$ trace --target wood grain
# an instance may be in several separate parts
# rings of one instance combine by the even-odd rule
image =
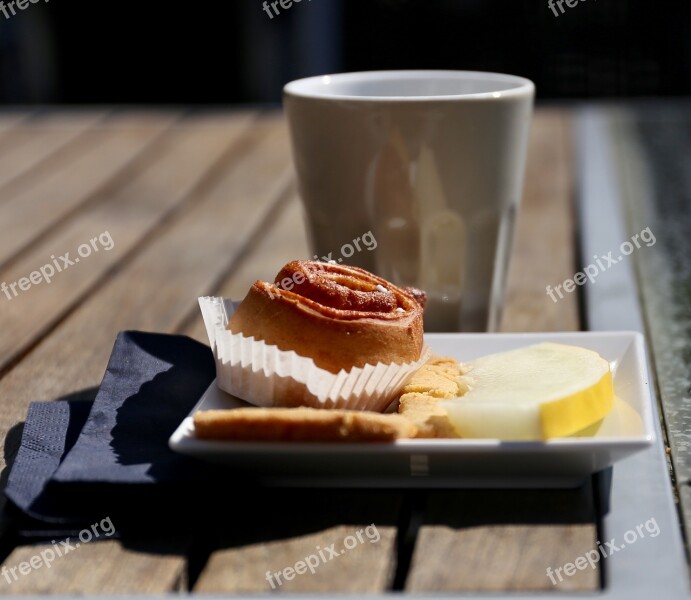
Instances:
[[[8,576],[0,578],[0,593],[6,596],[36,594],[56,594],[93,595],[156,594],[164,590],[174,591],[183,581],[184,572],[181,567],[184,562],[184,545],[179,540],[167,547],[167,553],[158,553],[155,548],[144,545],[140,548],[125,548],[117,541],[99,541],[83,545],[62,557],[56,558],[48,570],[43,566],[23,576],[17,569],[20,564],[29,561],[46,549],[53,549],[50,544],[19,547],[11,553],[4,563],[9,569],[15,568],[14,572],[8,571]]]
[[[51,262],[51,256],[59,257],[69,251],[72,258],[78,258],[76,248],[107,231],[114,245],[110,251],[98,242],[101,249],[79,263],[55,275],[50,284],[42,283],[16,296],[12,293],[0,296],[0,323],[7,334],[0,338],[0,371],[24,352],[72,309],[76,303],[141,242],[152,228],[190,192],[220,153],[248,129],[249,120],[244,117],[222,121],[200,122],[197,127],[178,128],[170,133],[164,146],[158,149],[152,157],[140,157],[142,168],[118,179],[119,184],[109,189],[60,227],[54,227],[49,234],[36,240],[26,254],[6,268],[0,268],[0,280],[10,284]],[[122,165],[147,147],[157,129],[156,125],[143,130],[137,125],[132,129],[123,123],[112,130],[107,154],[98,156],[105,166],[100,172],[104,182],[113,175],[112,164]],[[84,177],[97,181],[96,175],[84,172]],[[8,207],[0,207],[0,213],[12,214]],[[198,153],[197,146],[206,147],[206,152]],[[68,202],[74,201],[65,193],[62,197]],[[31,224],[33,232],[42,226]],[[67,181],[61,189],[70,188]]]
[[[249,129],[241,142],[232,134],[249,116],[225,117],[183,128],[181,143],[173,146],[165,157],[151,165],[142,175],[150,194],[139,194],[143,182],[135,183],[128,193],[121,192],[102,223],[127,229],[153,212],[159,225],[129,256],[121,257],[119,268],[22,361],[0,381],[0,394],[13,400],[0,408],[0,422],[5,430],[24,416],[29,400],[54,398],[71,390],[96,385],[101,375],[115,336],[122,329],[174,331],[196,303],[196,298],[221,278],[235,257],[255,235],[274,205],[283,198],[290,183],[288,176],[290,166],[286,130],[270,119]],[[186,572],[186,562],[183,555],[162,558],[152,553],[136,556],[141,565],[139,573],[164,569],[155,582],[133,573],[127,588],[161,592],[172,591]],[[56,592],[69,591],[76,581],[93,578],[99,557],[80,552],[81,560],[71,573],[68,588],[55,568],[45,572],[41,584]],[[109,550],[110,569],[128,571],[132,558],[130,550]],[[240,235],[230,235],[231,218]]]
[[[510,491],[433,492],[428,496],[429,507],[419,532],[405,589],[412,592],[553,590],[554,586],[546,573],[547,567],[557,568],[594,548],[597,534],[592,497],[589,486],[579,490],[530,492]],[[510,268],[507,299],[501,330],[506,331],[528,331],[577,330],[579,326],[578,298],[573,294],[554,304],[545,293],[545,285],[558,283],[573,275],[575,264],[574,237],[575,224],[572,203],[573,178],[568,120],[562,112],[550,110],[537,112],[531,134],[526,186]],[[593,590],[599,588],[599,572],[588,568],[557,584],[559,590]]]
[[[537,112],[532,126],[522,206],[519,211],[515,236],[515,242],[508,277],[506,303],[500,330],[505,332],[526,331],[572,331],[579,330],[578,293],[567,294],[555,303],[546,292],[547,285],[555,286],[572,277],[576,270],[576,221],[573,203],[575,180],[570,123],[564,111],[545,109]]]
[[[217,534],[212,547],[213,553],[192,590],[197,593],[225,594],[282,592],[287,593],[378,593],[388,589],[394,576],[396,549],[396,522],[401,501],[396,492],[380,492],[337,490],[299,490],[275,489],[269,494],[265,491],[243,490],[243,505],[251,509],[254,519],[216,522],[215,529]],[[289,571],[309,556],[314,569],[298,568],[302,573],[295,575]]]
[[[107,117],[107,113],[103,111],[94,113],[81,112],[77,114],[52,112],[39,116],[23,125],[8,132],[0,138],[0,163],[3,167],[0,171],[0,190],[5,198],[12,192],[8,188],[21,186],[23,178],[40,176],[40,168],[48,166],[51,158],[57,158],[67,151],[70,144],[87,144],[93,137],[85,134],[90,131]]]
[[[285,207],[276,211],[273,215],[275,221],[268,224],[254,246],[248,249],[248,253],[227,275],[224,279],[216,283],[213,289],[208,290],[208,294],[236,300],[241,300],[255,281],[259,279],[272,281],[281,268],[290,260],[308,257],[309,253],[304,231],[301,208],[297,195],[293,194]],[[208,344],[208,339],[199,310],[195,309],[194,318],[183,328],[182,332]]]
[[[548,567],[554,571],[595,547],[593,494],[589,484],[578,490],[545,491],[485,490],[429,493],[424,525],[419,532],[406,588],[408,592],[533,591],[579,591],[596,589],[599,584],[599,572],[593,569],[579,570],[573,577],[564,577],[561,583],[555,574],[556,586],[548,576]]]
[[[35,177],[21,179],[21,186],[12,186],[0,191],[0,265],[5,266],[32,246],[37,239],[50,235],[55,227],[88,202],[94,202],[107,197],[116,188],[146,166],[146,151],[150,143],[171,124],[173,117],[165,114],[153,115],[144,124],[138,114],[130,121],[128,114],[114,116],[109,127],[92,128],[89,132],[88,145],[74,144],[60,152],[47,169],[42,169]]]

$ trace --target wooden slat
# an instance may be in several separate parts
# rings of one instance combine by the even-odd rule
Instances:
[[[87,143],[90,137],[82,135],[106,117],[106,112],[81,113],[50,113],[30,121],[21,127],[10,131],[0,138],[0,189],[5,197],[12,192],[7,189],[10,184],[17,186],[23,178],[36,176],[36,168],[47,163],[51,157],[63,150],[70,144],[77,142]]]
[[[272,281],[280,269],[291,260],[309,258],[309,251],[306,241],[300,204],[297,196],[293,195],[284,210],[276,214],[277,220],[264,231],[260,241],[242,261],[213,289],[207,293],[241,301],[252,284],[258,279]],[[195,316],[181,332],[208,344],[208,339],[200,313],[196,309]]]
[[[0,371],[28,348],[47,331],[92,287],[134,247],[159,220],[163,214],[175,207],[225,147],[245,131],[249,122],[247,117],[225,121],[199,122],[199,127],[179,127],[169,134],[166,143],[151,156],[147,155],[148,164],[125,173],[98,198],[61,227],[53,229],[50,234],[32,245],[28,252],[8,268],[0,269],[0,281],[9,284],[52,262],[51,258],[70,253],[70,260],[77,257],[77,247],[108,230],[115,246],[110,251],[100,250],[67,270],[56,274],[49,285],[42,283],[16,296],[12,291],[0,294],[0,323],[5,334],[0,339]],[[102,147],[106,152],[93,151],[95,159],[81,165],[79,171],[70,170],[69,176],[78,180],[91,179],[94,186],[115,176],[114,165],[124,167],[143,152],[165,124],[154,119],[149,127],[142,127],[141,117],[136,117],[133,123],[121,120],[105,130],[108,135]],[[61,179],[59,197],[67,202],[73,202],[68,192],[72,179]],[[37,203],[48,203],[47,189],[33,197]],[[10,207],[0,207],[0,214],[6,214]],[[14,213],[9,213],[9,218],[14,222]],[[198,146],[206,149],[200,153]]]
[[[118,264],[132,249],[136,247],[162,218],[189,196],[226,149],[232,147],[247,130],[251,117],[245,115],[236,118],[201,121],[194,127],[184,128],[177,132],[166,150],[161,152],[144,171],[102,202],[85,211],[53,242],[57,248],[71,248],[85,240],[85,232],[99,232],[109,229],[116,245],[110,253],[102,251],[79,264],[59,274],[49,286],[37,287],[10,302],[3,302],[3,308],[14,307],[17,312],[7,316],[3,311],[3,330],[12,332],[20,342],[22,329],[12,330],[12,322],[26,311],[24,326],[29,323],[28,315],[60,314],[50,308],[72,287],[88,276],[96,278],[108,272],[108,268]],[[82,363],[58,376],[64,365],[57,369],[56,377],[49,383],[46,376],[28,377],[32,384],[29,389],[20,384],[14,390],[12,403],[5,403],[0,411],[2,426],[11,426],[25,411],[27,401],[52,398],[98,382],[117,330],[108,332],[97,362],[91,363],[91,371]],[[36,368],[33,360],[67,328],[84,313],[79,313],[41,344],[40,348],[0,382],[0,388]],[[122,306],[123,313],[118,313],[118,305],[102,308],[104,319],[112,319],[114,314],[125,320],[129,317],[136,322],[137,310],[127,316],[127,307]],[[83,330],[84,337],[75,341],[74,352],[81,353],[84,347],[93,345],[89,331]],[[182,266],[188,253],[187,247],[180,248],[169,259]],[[47,352],[45,365],[62,361],[66,355],[60,349],[52,356]],[[48,243],[36,255],[41,258],[51,254]],[[118,280],[126,294],[129,281],[120,276]],[[108,298],[101,289],[95,299]],[[21,303],[35,302],[28,311]],[[80,372],[82,376],[76,380],[69,375]],[[189,304],[192,300],[185,295],[183,301]],[[156,292],[155,288],[149,288],[149,293]]]
[[[394,492],[373,493],[368,491],[322,490],[299,491],[275,489],[269,493],[265,490],[246,493],[240,506],[252,507],[252,519],[230,519],[215,522],[217,542],[212,555],[194,587],[194,592],[219,594],[280,592],[287,593],[374,593],[386,591],[390,586],[395,572],[396,540],[396,521],[400,507],[400,496]],[[298,566],[299,574],[286,573],[290,580],[283,578],[283,571],[310,557],[314,572],[306,567]],[[327,550],[331,545],[337,556]],[[278,574],[272,578],[267,573]]]
[[[558,568],[594,548],[597,535],[592,497],[588,487],[580,490],[527,492],[515,491],[434,492],[428,496],[429,508],[419,533],[405,589],[411,592],[554,590],[554,586],[546,572],[547,567]],[[568,123],[562,113],[555,111],[538,111],[531,134],[525,193],[510,270],[507,300],[502,326],[502,331],[533,331],[574,330],[579,328],[577,297],[572,295],[554,304],[545,293],[546,285],[559,283],[572,276],[575,269],[572,197],[573,177]],[[599,572],[588,568],[559,583],[559,590],[593,590],[599,588]]]
[[[576,269],[576,222],[572,200],[574,189],[574,162],[569,123],[564,113],[554,110],[538,110],[532,128],[523,198],[517,222],[514,247],[508,277],[506,304],[500,330],[505,332],[528,331],[572,331],[580,329],[577,293],[567,294],[555,303],[546,292],[547,285],[555,286],[572,277]]]
[[[21,188],[14,185],[0,192],[0,265],[4,265],[21,251],[33,246],[38,236],[45,236],[58,223],[87,202],[96,201],[110,193],[116,187],[135,175],[137,167],[141,168],[146,158],[142,153],[172,122],[174,115],[162,113],[143,120],[140,115],[117,115],[110,120],[111,126],[94,129],[90,133],[88,146],[74,145],[58,154],[47,169],[34,178],[21,180]]]
[[[593,520],[594,511],[592,491],[589,485],[580,490],[540,491],[491,490],[483,491],[436,492],[429,495],[424,525],[418,535],[411,568],[405,590],[416,593],[431,592],[589,590],[598,588],[599,576],[597,569],[578,570],[573,577],[565,577],[555,586],[547,574],[548,567],[554,571],[596,547]]]
[[[127,328],[172,332],[179,327],[196,303],[196,298],[208,291],[261,228],[274,207],[284,197],[290,183],[290,167],[286,129],[271,119],[254,126],[237,146],[234,142],[239,125],[247,123],[247,116],[235,119],[212,119],[183,129],[184,136],[170,149],[168,157],[153,164],[142,175],[142,180],[109,202],[110,211],[101,215],[100,224],[119,228],[121,239],[152,211],[160,218],[186,193],[184,204],[156,230],[154,237],[124,261],[110,279],[64,321],[0,382],[0,397],[9,399],[0,406],[0,424],[4,431],[24,417],[29,401],[49,398],[98,383],[117,332]],[[186,563],[182,556],[165,557],[139,553],[128,546],[109,551],[109,571],[129,574],[128,590],[164,592],[174,590],[185,573]],[[79,550],[80,560],[65,582],[56,567],[43,573],[41,586],[54,592],[71,591],[81,579],[97,587],[109,575],[97,569],[100,557],[89,549]],[[17,549],[4,563],[14,565],[24,550]],[[27,592],[37,591],[27,578]],[[135,559],[140,568],[135,572],[130,567]],[[154,580],[148,574],[158,572]]]
[[[180,541],[176,544],[179,548],[178,552],[170,552],[170,545],[166,554],[159,554],[156,549],[145,544],[139,549],[124,551],[118,541],[99,541],[86,545],[82,545],[71,552],[54,560],[49,570],[43,566],[24,575],[17,569],[20,564],[37,556],[44,550],[54,548],[49,544],[22,547],[13,552],[5,563],[8,569],[15,568],[14,573],[8,571],[6,576],[0,578],[0,592],[4,595],[51,594],[97,595],[154,594],[162,592],[161,581],[176,588],[177,580],[171,577],[171,572],[180,579],[183,575],[180,569],[184,554],[184,548]]]

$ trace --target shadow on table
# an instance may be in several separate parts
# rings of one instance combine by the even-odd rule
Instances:
[[[597,515],[592,481],[588,479],[580,488],[543,490],[538,489],[512,490],[458,490],[433,492],[428,495],[424,511],[426,524],[442,525],[457,528],[486,525],[529,524],[569,524],[596,523]]]

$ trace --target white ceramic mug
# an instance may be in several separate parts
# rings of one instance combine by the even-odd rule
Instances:
[[[426,290],[429,300],[424,316],[427,331],[479,331],[496,329],[503,299],[514,222],[522,188],[528,134],[535,87],[528,79],[504,74],[455,71],[374,71],[310,77],[288,83],[284,89],[284,105],[289,122],[294,158],[310,241],[316,255],[365,268],[399,285],[410,285]],[[352,243],[369,233],[370,244]]]

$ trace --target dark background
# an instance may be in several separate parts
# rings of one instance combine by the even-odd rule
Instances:
[[[262,7],[262,0],[207,0],[203,2],[100,2],[80,0],[40,0],[7,20],[0,12],[0,102],[7,104],[30,103],[115,103],[218,104],[279,101],[282,84],[291,79],[325,72],[401,68],[440,68],[501,71],[527,76],[536,82],[539,98],[569,98],[667,96],[691,94],[691,0],[582,0],[556,17],[546,0],[304,0],[270,18]]]

